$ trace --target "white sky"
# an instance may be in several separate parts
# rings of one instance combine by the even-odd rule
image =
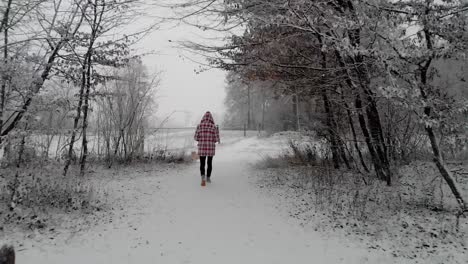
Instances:
[[[198,69],[201,65],[191,60],[206,63],[205,59],[178,48],[175,42],[184,40],[199,41],[204,41],[201,36],[204,32],[194,27],[183,25],[174,27],[167,24],[161,29],[159,29],[147,36],[137,45],[138,52],[147,52],[154,51],[158,54],[147,55],[143,58],[143,62],[148,68],[150,72],[163,71],[161,87],[157,93],[157,101],[159,105],[156,115],[159,121],[176,111],[170,118],[170,122],[166,125],[171,127],[192,126],[200,121],[204,113],[208,110],[212,112],[217,123],[221,123],[224,112],[225,84],[225,72],[217,69],[212,69],[198,74],[194,71]]]

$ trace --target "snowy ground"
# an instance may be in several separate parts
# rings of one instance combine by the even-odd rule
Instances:
[[[0,242],[12,242],[17,248],[17,263],[58,263],[195,263],[256,263],[404,263],[405,259],[394,258],[386,252],[368,249],[363,243],[345,239],[341,236],[324,235],[309,228],[301,228],[298,221],[282,213],[287,205],[279,203],[259,192],[251,165],[265,155],[279,153],[286,143],[281,137],[266,140],[254,138],[242,139],[235,143],[219,146],[214,162],[213,183],[203,189],[199,184],[198,162],[188,165],[167,165],[163,166],[145,165],[122,168],[107,175],[94,175],[109,192],[108,202],[113,211],[111,215],[101,214],[96,225],[65,228],[66,224],[59,225],[56,229],[29,234],[17,232],[1,238]]]

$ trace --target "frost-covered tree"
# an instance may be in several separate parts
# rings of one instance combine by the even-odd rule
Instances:
[[[83,19],[82,14],[86,8],[86,1],[75,1],[71,3],[65,3],[59,0],[42,1],[38,0],[12,1],[2,2],[0,9],[2,20],[1,26],[2,40],[0,45],[3,57],[0,99],[0,122],[1,136],[5,137],[17,127],[27,114],[33,100],[41,91],[46,81],[51,77],[52,71],[63,49],[75,35],[81,26]],[[9,34],[9,32],[21,32],[21,34]]]
[[[382,42],[381,47],[389,47],[379,55],[379,60],[386,69],[388,86],[382,88],[386,95],[400,102],[410,110],[416,110],[420,121],[423,125],[428,136],[433,153],[434,161],[441,174],[451,189],[461,207],[466,211],[467,205],[457,187],[450,171],[445,164],[438,139],[437,131],[463,131],[467,125],[467,121],[456,117],[468,113],[468,97],[455,96],[453,84],[463,80],[464,76],[450,75],[450,84],[446,77],[448,73],[441,67],[448,63],[462,66],[467,63],[468,47],[468,3],[461,1],[440,1],[427,0],[423,1],[408,1],[394,3],[390,1],[381,1],[371,4],[374,14],[384,14],[384,19],[377,20],[380,16],[367,16],[366,19],[379,22],[374,34]]]
[[[240,0],[199,2],[190,0],[179,6],[183,10],[190,10],[183,19],[206,30],[233,32],[230,41],[224,46],[196,43],[185,45],[196,50],[209,53],[212,65],[234,71],[248,80],[280,80],[291,87],[299,88],[312,98],[321,98],[323,110],[326,116],[323,122],[335,166],[354,158],[343,139],[351,137],[358,161],[352,162],[366,170],[368,166],[359,142],[363,142],[376,176],[391,185],[392,175],[392,162],[407,156],[412,147],[411,143],[420,128],[425,131],[434,154],[434,161],[462,207],[466,205],[449,172],[444,164],[437,134],[446,131],[462,131],[466,123],[458,122],[466,113],[466,96],[453,97],[454,83],[446,81],[458,78],[457,83],[464,82],[462,77],[449,77],[440,65],[457,61],[462,65],[466,64],[468,3],[461,1],[412,0],[408,1],[372,0],[367,1],[353,0],[314,1],[298,0],[262,0],[244,1]],[[208,16],[207,20],[190,19],[199,15]],[[282,95],[286,96],[295,89],[286,89]],[[224,22],[214,24],[215,18]]]
[[[80,158],[80,168],[81,174],[84,174],[86,161],[88,153],[87,134],[89,110],[92,91],[99,83],[105,82],[108,78],[99,72],[101,68],[116,67],[121,67],[126,65],[130,56],[129,47],[132,37],[124,34],[113,37],[109,37],[109,33],[114,33],[133,20],[136,13],[130,6],[136,5],[139,1],[131,0],[114,1],[104,0],[87,1],[86,11],[82,13],[84,22],[81,30],[76,33],[76,37],[67,47],[68,56],[59,62],[64,66],[57,70],[64,74],[64,78],[74,82],[79,88],[73,129],[71,132],[68,149],[68,154],[64,168],[63,174],[66,175],[74,154],[74,146],[76,139],[78,130],[81,130],[82,138],[82,146]]]
[[[104,149],[107,164],[110,167],[116,158],[128,162],[140,157],[140,159],[143,154],[145,136],[148,126],[148,119],[152,110],[155,110],[154,96],[160,81],[159,74],[153,76],[149,74],[147,70],[140,60],[135,59],[130,61],[128,65],[123,68],[113,70],[113,75],[120,77],[107,82],[98,87],[98,95],[96,99],[97,107],[97,111],[94,118],[99,135],[103,142],[102,148]],[[101,145],[100,139],[98,144]]]

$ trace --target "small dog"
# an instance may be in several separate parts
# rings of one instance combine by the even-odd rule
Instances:
[[[15,254],[14,249],[12,246],[8,246],[4,245],[0,250],[0,264],[15,264]]]

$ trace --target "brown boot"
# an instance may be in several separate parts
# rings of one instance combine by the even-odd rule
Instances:
[[[206,183],[205,176],[202,176],[201,186],[206,186]]]

